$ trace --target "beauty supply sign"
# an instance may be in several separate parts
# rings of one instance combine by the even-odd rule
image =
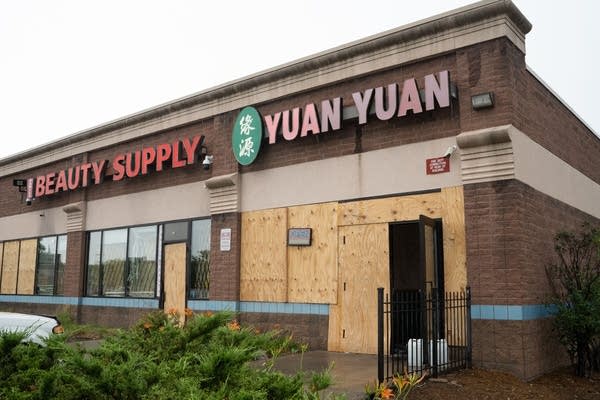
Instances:
[[[237,116],[232,132],[232,149],[236,159],[242,165],[249,165],[255,160],[259,153],[263,137],[263,126],[269,145],[274,144],[279,140],[292,141],[306,136],[324,134],[342,129],[344,99],[340,96],[332,99],[323,100],[319,105],[312,103],[263,116],[253,107],[244,107]],[[352,101],[356,110],[359,126],[367,123],[373,108],[376,120],[384,121],[443,108],[450,107],[450,84],[449,71],[445,70],[424,76],[424,88],[420,91],[415,78],[406,79],[402,84],[393,83],[352,93]]]
[[[118,154],[111,160],[100,160],[78,164],[67,169],[36,176],[27,180],[27,200],[37,199],[58,193],[65,192],[103,183],[107,178],[113,181],[120,181],[126,178],[130,179],[145,175],[152,171],[160,172],[169,169],[181,168],[202,161],[205,136],[200,135],[189,138],[185,138],[169,143],[163,143],[156,146],[147,147],[127,153]],[[110,165],[111,175],[107,174]]]

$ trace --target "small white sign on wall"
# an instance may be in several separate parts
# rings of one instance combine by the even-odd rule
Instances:
[[[220,230],[220,250],[223,251],[230,251],[231,249],[231,228],[225,228]]]

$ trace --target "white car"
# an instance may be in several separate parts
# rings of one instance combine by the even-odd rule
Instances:
[[[24,332],[28,334],[24,341],[43,345],[45,340],[49,338],[51,334],[56,334],[63,333],[63,329],[59,321],[53,317],[6,312],[0,312],[0,332]]]

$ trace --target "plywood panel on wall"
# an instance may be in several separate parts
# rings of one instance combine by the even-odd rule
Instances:
[[[288,247],[288,301],[292,302],[315,303],[327,303],[331,304],[337,302],[338,278],[337,255],[337,202],[294,207],[288,208],[288,228],[303,227],[312,228],[312,246],[302,246]]]
[[[242,213],[241,229],[242,233],[240,269],[240,297],[242,301],[272,301],[283,302],[287,301],[287,208],[274,209]]]
[[[455,291],[464,290],[467,284],[466,257],[466,239],[465,226],[463,186],[444,188],[442,194],[444,214],[442,222],[443,226],[444,252],[444,269],[445,291]]]
[[[21,240],[18,271],[17,294],[26,294],[30,295],[34,293],[35,273],[37,254],[37,239]]]
[[[186,270],[187,248],[186,243],[165,244],[164,249],[164,309],[168,312],[172,310],[177,311],[183,323],[184,311],[186,304]]]
[[[338,242],[339,249],[340,301],[341,310],[337,310],[339,314],[338,339],[333,339],[332,343],[339,342],[339,351],[375,354],[377,350],[377,287],[383,287],[385,291],[389,291],[389,242],[388,223],[359,225],[340,228]],[[330,335],[337,335],[330,330]]]
[[[358,201],[345,203],[341,203],[338,208],[338,217],[339,225],[351,225],[381,223],[385,223],[403,221],[418,220],[420,214],[433,218],[437,218],[441,216],[443,206],[441,196],[439,192],[425,194],[394,197],[379,199]]]
[[[16,294],[17,279],[19,256],[20,241],[12,241],[10,242],[4,242],[4,251],[2,275],[2,281],[0,287],[0,294]]]
[[[3,256],[4,243],[2,242],[0,242],[0,286],[1,288],[2,274]]]

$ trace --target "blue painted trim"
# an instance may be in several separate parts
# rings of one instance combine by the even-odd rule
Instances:
[[[45,296],[23,295],[0,295],[0,303],[5,302],[17,303],[40,304],[49,304],[72,305],[78,305],[80,300],[78,297],[56,296]]]
[[[157,299],[123,298],[107,298],[85,297],[81,298],[77,297],[59,296],[6,295],[0,295],[0,303],[5,302],[19,303],[38,304],[73,305],[95,306],[106,307],[135,308],[139,308],[158,309],[159,303]]]
[[[235,301],[228,301],[206,300],[188,300],[187,307],[195,311],[232,311],[236,312],[239,311],[239,302]]]
[[[128,308],[139,308],[158,309],[159,305],[159,301],[156,299],[127,298],[87,297],[83,297],[81,300],[81,305],[88,306],[113,307]]]
[[[523,321],[540,319],[549,317],[553,315],[555,311],[553,307],[540,304],[534,305],[471,305],[471,318],[474,320],[496,320]]]
[[[191,300],[187,302],[189,308],[196,311],[204,311],[209,310],[213,311],[228,310],[242,312],[297,314],[329,315],[329,304],[293,303],[263,302],[241,302],[229,301],[199,300]]]

